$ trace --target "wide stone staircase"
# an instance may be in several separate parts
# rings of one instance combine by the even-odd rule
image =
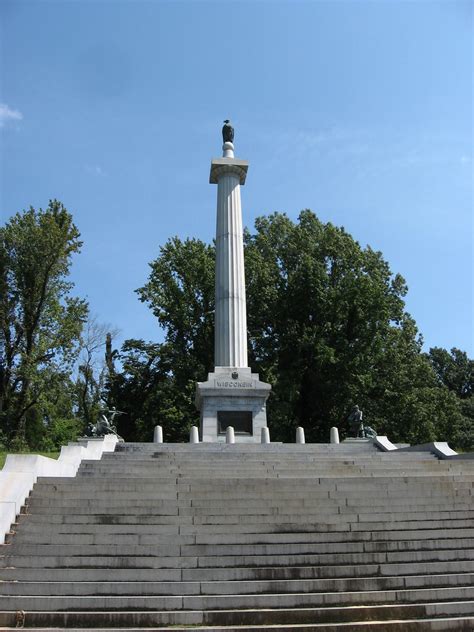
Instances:
[[[474,551],[473,460],[439,460],[427,452],[380,452],[368,441],[338,444],[246,444],[119,444],[115,452],[104,454],[100,461],[83,461],[76,478],[40,478],[5,545],[0,547],[0,628],[48,629],[183,630],[373,631],[474,630]]]

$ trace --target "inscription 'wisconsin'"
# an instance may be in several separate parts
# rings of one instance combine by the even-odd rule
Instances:
[[[254,382],[239,381],[235,380],[236,381],[222,381],[215,379],[215,386],[219,388],[254,388]]]

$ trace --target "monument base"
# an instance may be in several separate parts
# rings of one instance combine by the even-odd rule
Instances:
[[[250,368],[216,367],[214,373],[209,373],[207,381],[197,383],[195,403],[201,414],[200,428],[201,442],[225,442],[226,428],[232,425],[235,435],[235,441],[241,443],[253,443],[261,441],[261,429],[267,426],[266,411],[266,402],[271,390],[271,386],[259,380],[258,374],[252,373]]]

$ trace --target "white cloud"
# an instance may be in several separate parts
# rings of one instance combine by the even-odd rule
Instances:
[[[97,176],[101,176],[105,175],[105,174],[102,168],[98,165],[85,165],[85,170],[86,168],[87,173],[92,174]]]
[[[18,121],[23,119],[23,115],[20,111],[12,109],[6,104],[0,102],[0,127],[2,127],[7,123],[11,121]]]

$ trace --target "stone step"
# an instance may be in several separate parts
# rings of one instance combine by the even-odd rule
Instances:
[[[316,511],[324,513],[367,513],[371,508],[369,495],[355,497],[340,493],[338,498],[335,493],[330,493],[330,497],[326,496],[318,497],[314,495],[310,498],[296,494],[292,501],[281,498],[274,500],[270,494],[259,499],[255,497],[249,498],[253,505],[248,505],[243,498],[221,498],[220,504],[216,497],[205,506],[201,506],[201,498],[197,498],[191,494],[180,500],[164,499],[149,497],[123,497],[116,495],[103,498],[41,498],[31,497],[25,505],[25,512],[40,513],[43,509],[52,513],[83,513],[84,508],[94,513],[113,513],[113,508],[121,509],[124,513],[150,509],[157,515],[185,515],[190,507],[195,515],[207,509],[212,512],[215,507],[222,508],[222,513],[233,507],[242,508],[247,507],[254,511],[271,513],[270,509],[278,509],[280,513],[311,513]],[[418,512],[434,513],[430,510],[432,505],[456,506],[461,505],[473,507],[474,503],[470,494],[459,493],[453,498],[446,498],[446,505],[441,502],[445,499],[439,495],[424,497],[424,503],[414,498],[406,498],[406,506],[399,502],[398,497],[392,500],[389,496],[374,499],[375,512],[378,507],[385,509],[392,508],[391,514],[414,512],[414,505],[418,506]],[[410,507],[408,511],[404,512],[404,507]]]
[[[375,502],[389,504],[392,499],[398,500],[403,497],[403,489],[388,490],[381,487],[377,490],[356,490],[352,491],[340,489],[332,490],[324,490],[316,487],[305,492],[301,487],[293,491],[289,490],[255,489],[245,494],[243,490],[236,489],[227,491],[213,490],[189,490],[185,489],[176,491],[164,490],[154,495],[139,492],[133,493],[105,492],[96,496],[92,488],[90,498],[73,498],[66,495],[37,496],[33,494],[26,502],[26,506],[30,507],[51,506],[65,507],[102,505],[107,506],[134,505],[139,506],[144,504],[153,505],[155,500],[160,501],[167,500],[167,505],[177,507],[178,498],[181,502],[192,501],[198,506],[201,500],[213,501],[230,504],[240,501],[243,505],[246,499],[271,503],[276,503],[280,506],[286,504],[286,500],[301,501],[317,501],[324,505],[326,499],[340,503],[331,502],[327,504],[354,504],[359,503],[368,505],[371,498]],[[458,502],[470,503],[472,499],[472,489],[459,487],[443,493],[435,488],[420,490],[410,490],[405,496],[406,504],[415,504],[423,499],[429,499],[436,504],[441,504],[444,499],[449,503]],[[278,501],[274,500],[278,496]]]
[[[183,535],[208,534],[224,534],[229,532],[229,525],[232,525],[232,532],[237,534],[252,533],[276,533],[299,532],[315,533],[338,532],[349,532],[397,530],[463,529],[472,527],[472,519],[459,519],[455,518],[444,520],[411,520],[409,516],[389,516],[383,515],[383,519],[371,522],[365,514],[358,515],[359,522],[341,521],[341,516],[307,515],[276,515],[270,521],[269,516],[235,517],[203,517],[156,515],[139,514],[132,512],[127,515],[121,515],[118,508],[118,513],[100,514],[89,514],[85,509],[82,515],[65,516],[61,514],[51,515],[44,523],[59,524],[136,525],[134,524],[160,526],[160,533],[179,533]],[[24,519],[33,518],[48,518],[45,511],[42,516],[33,516],[25,515]],[[23,516],[19,516],[22,525]]]
[[[323,454],[335,452],[340,453],[352,452],[356,454],[366,453],[371,454],[380,454],[380,450],[368,441],[346,442],[338,444],[324,443],[309,443],[303,444],[279,443],[275,442],[268,444],[253,443],[243,444],[228,444],[224,442],[216,443],[203,443],[195,444],[166,442],[161,444],[145,443],[121,443],[116,445],[114,454],[144,453],[159,454],[173,453],[182,455],[191,454],[195,455],[208,453],[215,454],[237,454],[241,453],[248,454],[256,453],[265,454],[272,454],[279,453],[283,454],[314,453]],[[432,456],[430,453],[421,452],[415,454],[426,455]]]
[[[283,459],[250,460],[243,457],[232,459],[217,459],[211,456],[212,464],[212,469],[224,474],[245,469],[258,471],[269,469],[286,471],[293,467],[301,472],[319,470],[325,472],[333,469],[348,472],[355,469],[370,470],[378,471],[403,469],[407,471],[430,470],[441,474],[448,471],[457,472],[463,471],[472,474],[474,467],[472,460],[416,460],[412,458],[400,459],[368,458],[336,458],[331,456],[325,459],[305,459],[297,460],[293,458]],[[99,461],[95,460],[82,460],[81,469],[105,469],[109,468],[120,471],[120,467],[139,470],[148,469],[152,471],[189,471],[204,472],[210,469],[202,460],[166,459],[137,459],[109,458],[105,457]]]
[[[474,573],[474,560],[470,560],[397,563],[381,563],[350,566],[341,565],[313,566],[248,567],[198,568],[157,569],[149,568],[115,568],[113,574],[114,580],[127,582],[140,581],[242,581],[271,580],[355,578],[376,576],[381,577],[403,576],[408,582],[411,576],[424,575]],[[9,568],[0,568],[0,579],[7,581],[71,581],[76,582],[87,581],[110,582],[110,569],[89,567],[79,568]]]
[[[474,549],[474,537],[457,538],[444,535],[443,539],[417,538],[406,540],[396,540],[317,542],[315,537],[309,541],[302,540],[295,542],[289,538],[284,542],[274,542],[257,544],[251,541],[244,544],[217,543],[205,544],[193,543],[193,536],[163,537],[152,535],[116,534],[112,537],[107,534],[102,535],[90,534],[76,534],[69,536],[65,535],[57,536],[47,543],[39,539],[33,542],[15,538],[14,543],[1,549],[1,553],[11,556],[18,552],[27,555],[92,555],[97,546],[103,555],[119,554],[123,556],[144,555],[145,549],[150,548],[154,555],[165,555],[164,548],[169,555],[199,556],[278,555],[305,555],[335,553],[340,554],[366,552],[425,550]]]
[[[120,548],[109,545],[109,555],[100,554],[94,548],[90,555],[81,554],[75,555],[42,555],[14,553],[0,555],[0,568],[16,567],[23,568],[69,568],[163,568],[213,568],[239,566],[257,567],[323,565],[343,565],[393,563],[406,563],[442,561],[471,561],[474,556],[473,549],[436,549],[432,550],[369,552],[362,553],[273,555],[225,556],[188,556],[172,555],[173,550],[167,547],[167,555],[152,555],[149,547],[145,547],[148,554],[142,556],[134,554],[128,556],[121,553]]]
[[[306,632],[374,632],[380,631],[399,632],[418,632],[430,630],[436,632],[472,632],[474,624],[474,617],[454,617],[450,618],[440,617],[435,619],[415,619],[376,621],[369,622],[343,623],[305,624],[276,625],[272,624],[268,626],[263,625],[212,626],[212,627],[197,625],[192,626],[193,632],[252,632],[264,630],[273,630],[277,632],[292,632],[299,630]],[[144,628],[68,628],[72,632],[97,632],[97,630],[112,630],[116,632],[128,632]],[[172,628],[168,627],[146,627],[147,632],[166,632]],[[190,630],[189,626],[172,625],[173,632],[185,632]],[[23,630],[34,630],[38,632],[51,632],[51,628],[38,627],[32,628],[23,626]],[[0,630],[14,630],[19,628],[13,628],[0,627]]]
[[[241,464],[232,468],[231,463],[221,468],[216,467],[212,470],[219,476],[227,479],[244,476],[246,472],[253,477],[270,477],[278,475],[283,478],[295,477],[310,478],[320,477],[325,478],[349,477],[358,476],[363,477],[386,476],[425,476],[429,474],[435,477],[444,478],[448,476],[465,476],[472,479],[473,473],[473,468],[447,466],[431,464],[424,466],[388,466],[382,463],[378,466],[367,464],[367,466],[329,463],[316,466],[294,467],[289,462],[288,466],[276,465],[269,465],[260,467],[248,466]],[[104,464],[95,464],[91,463],[90,466],[83,465],[78,473],[78,477],[101,475],[108,477],[115,475],[123,478],[124,468],[130,476],[137,477],[156,477],[166,479],[167,477],[186,476],[190,478],[206,478],[209,474],[209,469],[203,468],[190,468],[166,466],[155,467],[144,464],[140,466],[136,465],[112,464],[108,467]]]
[[[392,470],[420,471],[427,470],[442,473],[446,471],[457,472],[461,471],[472,472],[474,468],[469,461],[415,461],[408,459],[404,460],[390,461],[382,459],[336,459],[331,456],[326,459],[308,459],[295,462],[295,459],[277,460],[250,460],[243,458],[231,460],[225,459],[217,460],[213,459],[212,470],[224,474],[228,474],[230,470],[241,471],[246,467],[251,471],[271,470],[288,471],[292,467],[300,472],[318,470],[325,471],[334,469],[349,472],[356,469],[377,471]],[[98,461],[90,460],[81,461],[81,470],[98,468],[104,470],[108,467],[119,470],[121,465],[128,468],[168,471],[183,471],[204,472],[209,471],[208,465],[197,460],[193,461],[152,459],[129,459],[125,461],[116,458]]]
[[[56,514],[80,515],[86,512],[92,514],[142,514],[160,516],[171,515],[184,517],[189,516],[236,516],[269,515],[306,516],[318,515],[322,518],[328,516],[340,516],[342,520],[357,520],[357,515],[393,517],[399,519],[401,515],[414,520],[431,518],[436,516],[440,519],[456,518],[468,518],[473,515],[474,510],[465,499],[457,505],[451,503],[446,510],[436,508],[429,503],[420,504],[413,502],[404,506],[398,503],[386,503],[374,505],[372,512],[369,503],[343,502],[338,503],[331,499],[329,503],[322,499],[307,499],[300,502],[277,502],[270,499],[262,499],[259,504],[256,500],[248,505],[241,500],[235,503],[223,499],[221,503],[213,502],[203,507],[198,500],[185,499],[182,503],[158,501],[150,498],[148,503],[143,499],[107,499],[102,502],[97,499],[76,499],[77,503],[58,501],[34,498],[25,505],[24,513],[35,515],[48,514],[52,516]],[[436,505],[440,507],[446,507],[446,505]]]
[[[132,595],[106,596],[38,596],[30,595],[0,596],[0,610],[72,610],[76,609],[107,610],[145,609],[152,610],[222,610],[237,609],[241,610],[277,608],[307,608],[327,606],[344,606],[382,604],[391,604],[464,600],[469,601],[474,600],[474,586],[459,587],[364,591],[350,592],[302,593],[290,593],[258,595],[201,595],[165,596],[161,597]]]
[[[157,496],[157,492],[173,489],[175,492],[189,491],[189,482],[185,482],[181,479],[175,479],[164,483],[155,478],[123,479],[118,480],[101,478],[87,480],[86,486],[83,479],[73,478],[59,483],[55,483],[46,479],[42,479],[34,485],[35,494],[44,495],[48,493],[60,494],[80,494],[92,490],[99,493],[115,493],[119,492],[127,493],[141,491]],[[284,494],[298,489],[298,483],[291,479],[258,479],[259,493],[271,490],[277,490]],[[337,485],[348,479],[314,479],[310,485],[304,478],[305,491],[320,487],[323,491],[338,489]],[[473,487],[474,483],[460,486],[450,481],[442,481],[441,489],[447,488],[450,493],[453,489],[469,489]],[[409,484],[404,480],[394,485],[392,478],[386,485],[380,484],[385,489],[395,489],[400,488],[405,491]],[[236,487],[233,481],[223,486],[219,481],[209,487],[213,490],[223,493],[228,491],[226,487]],[[353,485],[353,492],[366,487],[368,481],[364,481],[359,485],[356,481]],[[253,487],[244,483],[239,483],[239,487],[236,491],[250,491]],[[423,489],[431,485],[424,479]],[[467,482],[463,477],[462,482]],[[436,486],[436,480],[432,482]]]
[[[343,467],[349,470],[354,467],[383,469],[381,468],[394,469],[404,468],[412,470],[427,468],[436,471],[452,470],[456,471],[465,470],[471,473],[474,467],[469,460],[444,461],[431,459],[423,460],[415,460],[411,457],[392,459],[372,456],[368,458],[346,457],[340,458],[333,456],[313,458],[284,458],[250,459],[241,455],[235,458],[221,458],[211,457],[213,468],[224,472],[230,469],[241,469],[246,466],[252,469],[271,467],[288,469],[292,464],[296,469],[329,468],[334,467],[339,468]],[[125,458],[118,455],[106,456],[98,462],[93,460],[85,460],[81,462],[82,468],[97,465],[104,468],[108,466],[118,468],[121,464],[130,467],[148,467],[152,469],[173,469],[186,470],[190,469],[205,470],[207,466],[201,459],[186,459],[178,457],[173,459],[165,458]]]
[[[428,575],[404,577],[371,577],[344,579],[312,579],[290,580],[244,581],[145,581],[131,581],[73,582],[61,581],[57,582],[7,581],[2,582],[1,590],[4,596],[21,595],[48,596],[111,596],[116,595],[161,596],[254,594],[336,592],[384,591],[402,589],[467,586],[473,585],[474,574],[458,574],[429,576]]]
[[[274,520],[278,520],[278,516],[307,516],[309,521],[315,515],[319,516],[318,522],[322,522],[328,517],[340,516],[342,520],[358,521],[357,515],[364,519],[365,517],[380,516],[377,520],[414,520],[438,519],[442,520],[457,519],[469,519],[473,512],[471,503],[463,502],[445,505],[447,511],[439,511],[428,503],[417,506],[415,503],[402,506],[397,503],[376,504],[372,513],[369,503],[353,502],[347,499],[345,503],[338,504],[333,498],[328,501],[307,502],[300,505],[279,506],[270,501],[261,501],[260,515],[275,515]],[[92,506],[86,504],[80,507],[68,507],[66,512],[53,505],[26,505],[16,520],[21,523],[30,522],[32,524],[43,522],[83,523],[84,514],[90,515],[92,524],[96,516],[103,516],[105,521],[114,516],[126,519],[129,517],[133,524],[134,518],[142,516],[145,525],[148,519],[171,517],[180,518],[183,523],[189,523],[193,516],[200,517],[202,513],[198,505],[197,511],[191,512],[179,504],[159,501],[151,503],[147,508],[146,503],[135,504],[131,503],[126,506]],[[210,506],[210,514],[218,515],[213,508],[217,504],[213,502]],[[194,502],[186,500],[184,505]]]
[[[349,494],[363,496],[374,491],[375,484],[359,480],[352,486],[338,479],[334,481],[315,479],[310,486],[305,479],[302,489],[299,484],[278,478],[273,486],[268,479],[250,485],[238,483],[237,488],[234,482],[216,485],[198,484],[182,479],[164,483],[152,479],[148,482],[138,481],[134,484],[119,486],[110,481],[109,485],[88,483],[87,487],[74,485],[54,486],[35,485],[35,498],[88,498],[92,492],[101,498],[121,496],[126,497],[138,496],[161,499],[173,499],[191,491],[199,496],[212,496],[201,500],[212,500],[213,495],[219,494],[225,497],[247,497],[251,494],[258,498],[276,492],[291,500],[292,493],[298,492],[301,498],[303,490],[310,497],[325,497],[330,492],[345,491]],[[419,485],[414,481],[410,484],[404,481],[399,485],[392,480],[385,484],[382,480],[377,490],[395,495],[409,490],[409,497],[423,496],[427,490],[444,493],[447,497],[454,491],[462,490],[468,492],[473,490],[473,484],[466,481],[447,481],[438,483],[429,479],[425,485]]]
[[[181,544],[187,544],[191,543],[215,545],[224,544],[253,544],[300,543],[307,542],[320,544],[329,542],[338,543],[377,541],[381,542],[407,540],[438,540],[468,538],[474,539],[474,528],[445,530],[439,529],[400,531],[396,530],[373,532],[364,531],[325,533],[300,532],[245,534],[230,533],[222,534],[209,533],[189,535],[178,534],[178,529],[172,534],[142,525],[125,526],[121,525],[85,525],[72,525],[72,529],[67,525],[48,525],[47,527],[35,525],[22,525],[16,533],[10,535],[15,537],[15,542],[45,544],[53,543],[63,544],[69,541],[79,543],[77,537],[107,538],[109,542],[119,543],[122,536],[133,537],[137,540],[141,537],[153,538],[157,543],[174,542]],[[65,542],[59,540],[64,538]]]
[[[349,496],[342,503],[340,499],[327,497],[321,498],[316,498],[308,496],[296,498],[290,495],[285,499],[276,494],[273,498],[245,499],[232,499],[231,503],[226,502],[225,498],[218,499],[194,498],[163,499],[158,497],[153,498],[153,507],[184,508],[221,508],[225,502],[229,507],[237,508],[284,507],[299,510],[316,507],[320,510],[336,512],[353,512],[352,507],[367,507],[376,512],[389,511],[393,513],[403,508],[405,512],[413,511],[418,512],[429,510],[433,512],[443,511],[470,510],[474,511],[474,506],[469,496],[464,498],[438,499],[427,497],[414,500],[405,498],[407,496],[357,499]],[[72,491],[70,497],[79,498],[83,497],[88,498],[91,494],[82,489]],[[35,488],[33,497],[28,502],[29,507],[34,499],[45,497],[45,494]],[[93,490],[95,496],[103,490]],[[117,493],[113,490],[108,490],[109,498],[111,493]],[[128,489],[123,492],[128,494]]]

